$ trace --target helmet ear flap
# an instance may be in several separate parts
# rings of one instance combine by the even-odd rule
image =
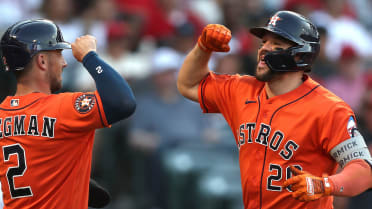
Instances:
[[[291,71],[296,71],[296,66],[297,66],[293,56],[286,50],[278,50],[280,51],[275,51],[267,53],[264,58],[264,60],[268,66],[272,71],[282,72]]]
[[[2,51],[5,56],[4,57],[4,64],[10,71],[10,69],[19,70],[23,70],[26,65],[30,62],[31,58],[29,53],[22,48],[18,46],[12,45],[7,45],[6,47],[2,47]]]

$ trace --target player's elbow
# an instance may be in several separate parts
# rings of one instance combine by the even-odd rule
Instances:
[[[132,97],[128,99],[122,101],[120,110],[119,109],[118,114],[122,116],[124,118],[126,118],[130,116],[135,112],[136,106],[137,106],[136,101],[134,97]]]
[[[177,81],[177,88],[180,94],[184,96],[185,96],[186,91],[186,87],[182,82],[182,80],[181,82],[179,78]]]
[[[134,96],[132,96],[125,99],[116,100],[115,104],[107,105],[107,104],[103,106],[105,110],[107,120],[109,124],[112,124],[119,121],[129,117],[135,112],[136,106],[136,102]]]
[[[177,82],[177,88],[180,94],[185,97],[188,98],[189,98],[188,95],[188,90],[187,86],[180,82]]]
[[[198,102],[198,86],[188,86],[184,84],[181,82],[177,82],[177,86],[178,90],[182,96],[183,95],[186,98],[196,102]]]

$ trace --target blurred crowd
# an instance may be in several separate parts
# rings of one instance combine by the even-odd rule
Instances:
[[[237,74],[252,74],[256,66],[256,54],[260,41],[249,34],[249,27],[264,25],[268,17],[276,11],[284,9],[298,12],[310,18],[317,26],[321,36],[321,51],[311,73],[312,77],[347,102],[357,115],[359,128],[372,151],[372,13],[372,2],[368,0],[0,0],[0,12],[4,18],[0,18],[0,31],[2,35],[4,30],[16,21],[31,18],[46,18],[54,21],[61,27],[65,40],[72,42],[80,35],[91,34],[96,37],[100,56],[115,68],[131,85],[137,99],[138,105],[136,112],[131,118],[111,127],[97,131],[93,156],[92,177],[109,190],[113,199],[107,209],[181,209],[185,208],[222,209],[243,209],[238,161],[238,153],[232,133],[221,115],[203,115],[198,104],[186,100],[177,93],[176,76],[186,54],[195,44],[198,36],[205,25],[211,23],[225,24],[232,32],[231,51],[227,53],[214,53],[209,67],[218,73]],[[68,66],[63,72],[64,86],[62,91],[95,91],[94,81],[84,69],[81,63],[75,61],[70,50],[64,50]],[[335,209],[367,209],[372,204],[372,192],[366,192],[354,198],[336,198]],[[11,74],[0,72],[0,101],[6,96],[14,93],[15,81]]]

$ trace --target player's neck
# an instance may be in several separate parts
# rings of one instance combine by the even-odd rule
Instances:
[[[51,94],[51,93],[50,89],[33,84],[31,84],[17,83],[17,92],[16,90],[15,96],[21,96],[36,92],[39,92],[47,94]]]
[[[266,82],[265,87],[266,93],[269,99],[270,98],[287,93],[295,89],[300,86],[303,82],[302,78],[304,73],[300,72],[290,72],[282,75],[276,78],[269,82]]]
[[[47,78],[45,71],[38,70],[36,67],[35,69],[31,69],[29,70],[24,74],[17,78],[17,90],[15,94],[17,96],[21,96],[29,94],[35,92],[39,92],[47,94],[51,94],[50,83],[50,82]]]

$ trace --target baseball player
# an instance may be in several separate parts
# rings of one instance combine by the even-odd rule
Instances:
[[[181,68],[177,83],[180,93],[191,100],[198,102],[205,113],[221,113],[229,124],[234,134],[239,153],[243,198],[245,209],[293,208],[332,209],[333,195],[342,196],[354,196],[372,187],[371,157],[363,138],[357,131],[354,113],[347,104],[305,74],[311,70],[311,66],[319,51],[319,36],[316,27],[306,18],[296,13],[288,11],[279,11],[270,18],[265,27],[252,28],[249,32],[263,40],[258,52],[255,76],[227,75],[216,74],[209,70],[207,64],[213,52],[228,52],[231,33],[226,27],[216,24],[207,25],[198,39],[198,44],[187,56]],[[335,174],[338,164],[343,169],[339,174]]]
[[[0,177],[4,201],[4,209],[27,208],[43,209],[58,208],[88,208],[88,196],[92,151],[95,129],[109,126],[113,123],[130,116],[134,111],[136,103],[132,92],[126,81],[96,54],[96,41],[94,37],[88,35],[77,38],[71,45],[64,41],[61,31],[56,24],[51,21],[43,19],[22,21],[10,26],[1,38],[1,47],[7,70],[15,73],[17,81],[17,90],[15,96],[8,96],[0,105]],[[71,49],[76,60],[82,63],[96,82],[97,91],[52,94],[61,88],[63,68],[67,66],[62,54],[62,49]]]
[[[96,182],[95,180],[91,179],[90,178],[89,185],[89,191],[88,206],[94,208],[102,208],[108,205],[111,200],[111,197],[108,191]],[[0,209],[3,209],[4,205],[2,190],[0,189]],[[1,181],[0,183],[0,187],[1,189]]]

